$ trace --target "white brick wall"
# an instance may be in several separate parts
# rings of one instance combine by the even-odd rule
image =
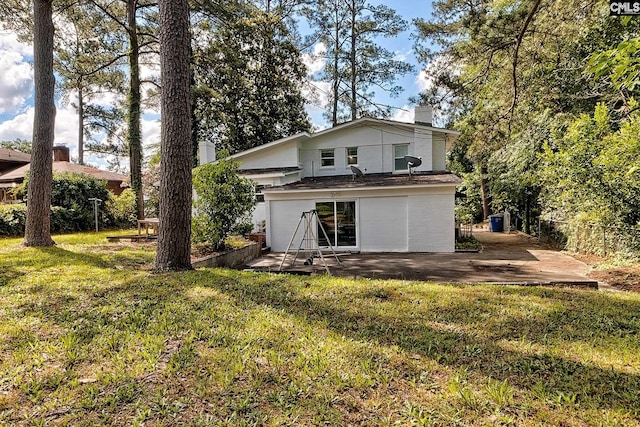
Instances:
[[[408,226],[409,230],[408,248],[409,252],[455,252],[454,229],[455,225],[454,212],[454,191],[452,190],[448,193],[440,193],[409,196],[408,204],[409,208]]]
[[[428,189],[406,189],[404,195],[394,195],[398,190],[341,191],[337,200],[355,200],[357,208],[357,227],[359,250],[363,252],[451,252],[455,251],[454,232],[454,187],[441,187]],[[284,252],[303,211],[308,211],[315,208],[316,201],[326,201],[331,199],[328,194],[306,192],[293,194],[277,194],[267,203],[268,243],[274,252]],[[296,249],[300,244],[302,228],[294,241]]]
[[[359,223],[360,243],[360,250],[363,252],[407,252],[407,203],[408,197],[361,198],[359,205],[360,219]]]
[[[285,252],[290,241],[293,233],[300,219],[302,212],[315,209],[315,202],[312,200],[279,200],[267,202],[267,244],[275,252]],[[299,246],[304,231],[304,227],[301,225],[300,229],[294,240],[295,248]]]

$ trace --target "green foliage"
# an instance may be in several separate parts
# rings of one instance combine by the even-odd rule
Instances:
[[[224,24],[216,25],[209,20],[203,20],[198,30],[202,31],[204,43],[196,44],[194,50],[195,107],[194,112],[197,122],[198,141],[215,141],[218,150],[227,149],[231,154],[301,132],[310,130],[311,126],[305,111],[301,88],[306,76],[306,70],[285,19],[276,7],[270,12],[261,11],[257,6],[228,3],[222,12],[218,11],[216,19],[224,19]]]
[[[110,223],[107,213],[102,207],[110,196],[110,192],[105,188],[106,183],[89,176],[77,173],[66,172],[59,174],[54,174],[52,185],[51,202],[52,212],[58,212],[59,223],[54,224],[52,219],[52,230],[58,230],[66,232],[74,231],[89,230],[95,227],[94,205],[90,198],[97,198],[101,200],[99,219],[99,223]]]
[[[7,236],[13,236],[22,235],[24,232],[26,220],[26,205],[15,205],[0,205],[0,235]]]
[[[584,114],[573,121],[562,133],[558,133],[551,143],[546,145],[543,156],[543,181],[546,185],[545,200],[545,207],[548,213],[558,218],[573,218],[610,225],[634,226],[640,224],[640,151],[640,112],[635,112],[621,122],[619,129],[612,129],[607,106],[599,105],[592,116]]]
[[[250,223],[250,215],[255,204],[255,191],[253,182],[249,179],[240,177],[237,173],[238,163],[231,159],[222,159],[214,163],[206,164],[194,169],[194,189],[197,195],[194,201],[195,213],[192,224],[192,238],[194,243],[207,242],[215,249],[223,248],[226,237],[236,229],[247,229],[246,223]]]
[[[31,141],[20,139],[19,138],[14,140],[8,141],[0,141],[0,147],[29,154],[31,154],[32,146]]]
[[[104,13],[91,2],[78,2],[64,8],[60,18],[62,24],[57,30],[57,39],[55,61],[54,65],[58,76],[58,87],[62,93],[62,101],[75,109],[82,126],[82,132],[78,137],[80,163],[84,162],[84,145],[89,142],[89,147],[99,152],[106,152],[105,147],[116,145],[124,118],[122,98],[117,95],[124,93],[125,75],[123,68],[125,64],[126,41],[124,32],[119,31],[118,24],[111,19],[105,19]],[[95,102],[96,99],[106,93],[114,94],[114,100],[109,107]]]
[[[495,211],[510,210],[525,230],[531,231],[544,210],[571,222],[577,214],[586,220],[631,224],[637,223],[634,179],[625,179],[624,172],[633,175],[632,167],[617,150],[633,150],[632,144],[621,135],[608,137],[620,127],[633,127],[629,115],[635,109],[629,95],[637,91],[638,69],[636,62],[640,21],[632,19],[611,19],[602,3],[586,3],[569,11],[559,2],[523,2],[496,0],[478,3],[459,0],[443,0],[434,2],[433,18],[416,21],[419,32],[416,48],[419,56],[426,64],[426,74],[434,84],[420,98],[436,105],[441,112],[448,113],[452,125],[462,132],[450,162],[452,169],[463,177],[463,185],[457,190],[466,197],[457,201],[459,214],[468,215],[482,211],[483,202]],[[592,115],[598,102],[610,106],[608,113],[587,121],[582,115]],[[549,146],[548,153],[556,153],[552,160],[544,151]],[[485,193],[479,191],[483,182]],[[636,161],[632,155],[627,161]]]
[[[597,78],[604,77],[610,79],[616,88],[632,93],[637,95],[640,82],[640,65],[637,59],[640,52],[640,38],[636,37],[625,40],[618,44],[616,48],[595,54],[589,59],[589,71]]]
[[[135,194],[132,189],[127,188],[119,195],[110,194],[106,202],[105,207],[112,225],[118,227],[128,227],[136,224],[137,216],[136,203]]]
[[[103,201],[99,205],[99,227],[128,227],[135,224],[135,198],[131,189],[127,189],[119,196],[115,196],[105,188],[105,182],[98,180],[89,176],[76,173],[63,173],[53,175],[51,210],[51,232],[73,232],[95,229],[94,205],[90,198],[97,198]],[[25,225],[26,209],[25,205],[10,205],[0,210],[0,235],[14,236],[23,234]],[[28,175],[22,187],[26,188],[28,181]]]
[[[145,205],[145,217],[158,217],[159,213],[160,187],[159,189],[160,177],[160,153],[157,149],[150,157],[143,171],[142,180],[143,184]]]

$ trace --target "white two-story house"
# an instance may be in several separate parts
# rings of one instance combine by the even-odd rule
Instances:
[[[265,224],[267,243],[275,253],[286,251],[303,212],[316,210],[332,245],[342,251],[381,252],[454,252],[454,204],[455,186],[461,182],[457,176],[445,170],[445,159],[448,148],[459,134],[455,131],[432,127],[431,106],[416,107],[414,124],[379,119],[363,118],[315,133],[301,133],[235,154],[233,158],[240,162],[240,173],[256,182],[259,190],[259,202],[254,213],[255,224]],[[421,165],[410,169],[405,156],[421,157]],[[320,232],[319,245],[326,245],[326,238]],[[296,236],[294,242],[299,242],[302,236]],[[200,157],[206,156],[206,146]],[[362,177],[353,173],[362,171]]]

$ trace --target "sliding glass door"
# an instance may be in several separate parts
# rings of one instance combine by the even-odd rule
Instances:
[[[356,201],[331,201],[329,202],[316,202],[316,208],[319,220],[318,229],[318,240],[320,246],[328,246],[330,242],[331,246],[343,247],[357,247],[357,242],[356,235],[357,231],[356,222]],[[319,224],[322,224],[327,235],[326,238]]]

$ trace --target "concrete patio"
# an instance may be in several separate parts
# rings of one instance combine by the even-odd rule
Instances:
[[[474,235],[483,246],[481,252],[460,252],[444,254],[426,253],[357,253],[340,255],[341,266],[329,251],[324,253],[327,264],[332,275],[348,277],[432,281],[446,283],[490,283],[513,284],[558,284],[597,287],[598,283],[586,277],[591,268],[567,254],[541,245],[534,239],[521,233],[494,233],[479,229],[474,229]],[[294,256],[290,253],[282,271],[297,274],[321,274],[326,272],[321,259],[316,258],[311,266],[303,265],[305,256],[302,252],[293,266],[289,264]],[[250,263],[247,267],[256,270],[277,272],[281,263],[284,253],[271,253]]]

